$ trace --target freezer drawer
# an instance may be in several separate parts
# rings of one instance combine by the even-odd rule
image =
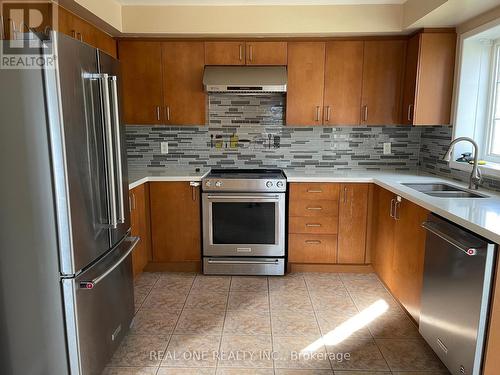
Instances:
[[[86,375],[96,375],[100,374],[128,330],[134,314],[134,303],[131,253],[139,239],[132,237],[126,238],[101,260],[89,269],[73,279],[63,279],[63,287],[66,311],[71,373]]]
[[[480,375],[487,324],[488,309],[495,250],[495,246],[483,239],[432,214],[423,225],[427,232],[424,273],[419,331],[453,375]]]

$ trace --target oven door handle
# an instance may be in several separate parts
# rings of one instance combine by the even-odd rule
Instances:
[[[213,264],[275,264],[279,264],[279,260],[268,260],[270,261],[262,260],[244,260],[246,261],[238,260],[218,260],[208,259],[208,263]]]
[[[256,200],[254,199],[263,200],[276,200],[280,198],[279,195],[268,195],[264,196],[258,195],[253,196],[249,195],[208,195],[207,198],[210,199],[235,199],[244,200],[249,199]]]

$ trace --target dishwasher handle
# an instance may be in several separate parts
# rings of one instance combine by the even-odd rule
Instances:
[[[477,255],[477,248],[470,248],[462,244],[447,234],[446,234],[439,230],[439,225],[433,222],[427,221],[422,224],[422,227],[431,233],[437,236],[451,245],[460,250],[469,256],[473,256]]]

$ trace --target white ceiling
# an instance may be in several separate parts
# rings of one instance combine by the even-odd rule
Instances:
[[[124,5],[174,5],[178,6],[182,5],[189,6],[204,6],[237,5],[356,5],[379,4],[403,4],[408,0],[119,0],[117,1]]]

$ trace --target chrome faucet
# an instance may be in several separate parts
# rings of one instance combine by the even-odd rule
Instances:
[[[443,160],[449,162],[452,157],[452,152],[454,147],[456,143],[463,141],[469,141],[473,146],[474,150],[474,155],[473,166],[469,182],[469,189],[477,190],[481,184],[482,178],[481,172],[478,166],[478,162],[479,150],[478,144],[472,139],[468,137],[459,137],[452,141],[447,152],[443,158]]]

